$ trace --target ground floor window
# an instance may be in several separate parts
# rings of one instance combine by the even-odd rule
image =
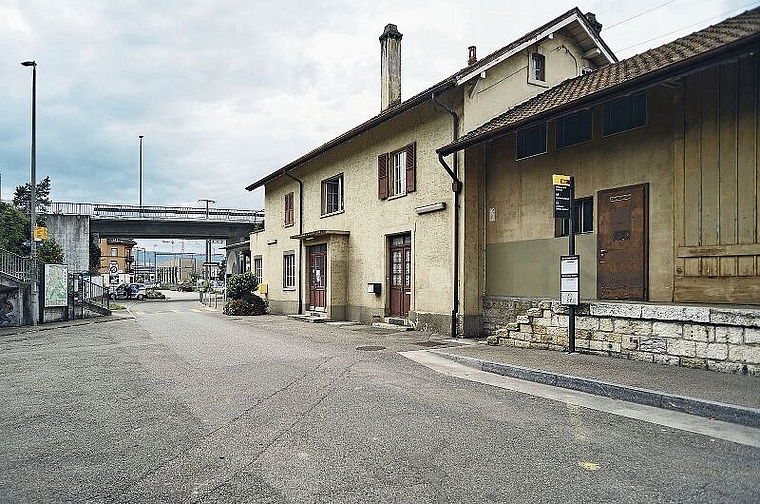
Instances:
[[[255,256],[253,260],[254,274],[259,283],[261,283],[263,278],[262,256]]]
[[[593,222],[593,197],[575,199],[575,217],[576,227],[575,232],[579,234],[586,233],[592,233],[594,229]],[[555,237],[569,236],[569,219],[555,219]]]
[[[283,289],[295,289],[296,274],[295,269],[295,255],[294,251],[286,251],[283,256]]]

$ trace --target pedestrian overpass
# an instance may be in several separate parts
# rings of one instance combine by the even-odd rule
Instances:
[[[264,210],[229,209],[210,207],[148,206],[96,203],[52,202],[45,213],[46,220],[56,220],[56,216],[67,216],[89,219],[89,233],[97,233],[100,237],[153,239],[160,238],[189,239],[227,239],[231,237],[246,237],[253,231],[264,227]]]

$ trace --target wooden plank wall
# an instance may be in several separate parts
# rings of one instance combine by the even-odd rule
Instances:
[[[677,139],[675,143],[675,217],[674,230],[676,243],[674,301],[687,301],[760,304],[760,247],[758,221],[760,210],[760,173],[758,169],[758,125],[758,57],[752,55],[701,72],[684,78],[684,111],[683,140]]]

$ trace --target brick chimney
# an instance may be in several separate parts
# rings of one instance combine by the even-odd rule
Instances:
[[[594,29],[597,34],[599,34],[601,30],[603,25],[599,22],[597,21],[596,16],[595,14],[591,12],[586,12],[585,16],[590,26]]]
[[[381,45],[381,111],[382,111],[401,102],[401,44],[402,34],[398,32],[396,25],[392,24],[386,25],[383,33],[379,38]]]

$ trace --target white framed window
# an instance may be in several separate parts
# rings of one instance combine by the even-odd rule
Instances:
[[[253,260],[253,266],[254,274],[258,282],[261,283],[263,278],[262,256],[255,256]]]
[[[343,173],[323,181],[322,182],[322,211],[321,213],[323,216],[343,211]]]
[[[283,255],[283,289],[288,290],[294,290],[296,285],[296,276],[295,255],[295,251],[286,251]]]
[[[118,248],[114,247],[113,246],[110,250],[110,253],[111,257],[118,257]]]
[[[401,150],[391,154],[391,162],[392,166],[391,173],[390,196],[394,196],[406,194],[407,190],[406,181],[406,176],[407,168],[406,163],[407,155],[406,150]]]
[[[531,53],[530,58],[530,79],[534,81],[544,82],[546,81],[545,72],[546,61],[544,55],[537,53]]]

